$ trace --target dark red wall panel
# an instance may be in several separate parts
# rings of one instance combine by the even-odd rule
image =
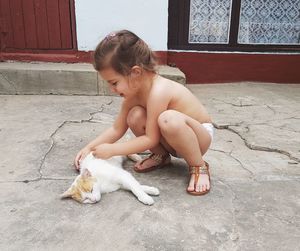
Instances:
[[[38,47],[39,48],[49,48],[49,34],[47,16],[46,1],[44,0],[35,0],[35,12],[37,33]]]
[[[54,50],[52,49],[66,50],[75,49],[76,42],[72,41],[77,38],[74,36],[75,32],[75,26],[72,21],[74,9],[72,9],[74,0],[0,0],[0,30],[1,34],[0,39],[2,52],[12,49],[22,49],[26,50],[30,49],[35,50]],[[3,27],[7,27],[7,34],[4,33]]]
[[[47,3],[47,18],[48,24],[52,24],[48,26],[49,32],[49,36],[51,36],[51,39],[49,39],[49,48],[53,49],[54,48],[60,48],[61,46],[61,41],[60,26],[60,22],[59,7],[58,0],[48,0]]]
[[[26,0],[26,3],[23,3],[23,14],[24,18],[25,38],[25,42],[26,46],[24,47],[34,49],[38,48],[37,31],[36,26],[35,11],[34,4],[34,0]]]
[[[8,32],[12,30],[12,23],[10,13],[10,5],[8,0],[0,0],[0,38],[1,48],[3,48],[8,44],[13,44],[13,36],[12,32]]]
[[[61,43],[63,48],[72,48],[72,36],[69,35],[70,31],[71,24],[71,20],[70,16],[69,16],[64,13],[68,13],[70,10],[70,2],[68,1],[59,1],[59,13],[60,23]]]
[[[22,0],[11,0],[10,3],[10,12],[12,24],[13,34],[13,46],[17,48],[25,48],[25,33],[24,26],[23,17]]]
[[[300,54],[258,54],[228,53],[220,53],[174,52],[168,52],[168,64],[177,66],[186,74],[187,82],[190,83],[220,83],[246,81],[270,82],[279,83],[300,83]]]

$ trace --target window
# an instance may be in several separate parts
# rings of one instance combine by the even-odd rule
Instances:
[[[241,51],[273,51],[300,52],[300,0],[195,0],[169,0],[169,49],[202,50]]]
[[[232,4],[232,0],[205,0],[201,1],[195,0],[191,0],[190,3],[189,33],[189,38],[188,42],[195,44],[216,43],[227,44],[229,41],[229,33]]]

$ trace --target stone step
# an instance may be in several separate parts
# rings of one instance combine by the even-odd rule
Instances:
[[[32,62],[31,63],[15,62],[0,62],[0,94],[34,94],[39,95],[43,94],[70,95],[111,95],[104,80],[97,73],[91,64],[84,64],[80,63],[76,64]],[[186,84],[186,79],[184,73],[177,68],[167,66],[163,65],[164,66],[159,66],[158,73],[166,78],[171,79],[182,84]]]

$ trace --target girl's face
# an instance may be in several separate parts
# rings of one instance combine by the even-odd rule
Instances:
[[[115,93],[122,97],[127,98],[132,96],[133,92],[130,87],[129,84],[129,76],[125,76],[118,73],[113,69],[111,67],[103,69],[99,72],[102,78],[107,81],[108,84],[111,92]]]

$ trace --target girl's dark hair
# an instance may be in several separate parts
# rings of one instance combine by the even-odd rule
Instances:
[[[111,33],[104,38],[98,45],[94,53],[94,68],[98,71],[108,67],[112,67],[117,73],[124,75],[128,75],[130,72],[132,67],[136,65],[139,66],[148,71],[155,72],[155,67],[157,64],[157,60],[155,55],[153,52],[144,41],[132,32],[126,30],[122,30],[115,33]]]

